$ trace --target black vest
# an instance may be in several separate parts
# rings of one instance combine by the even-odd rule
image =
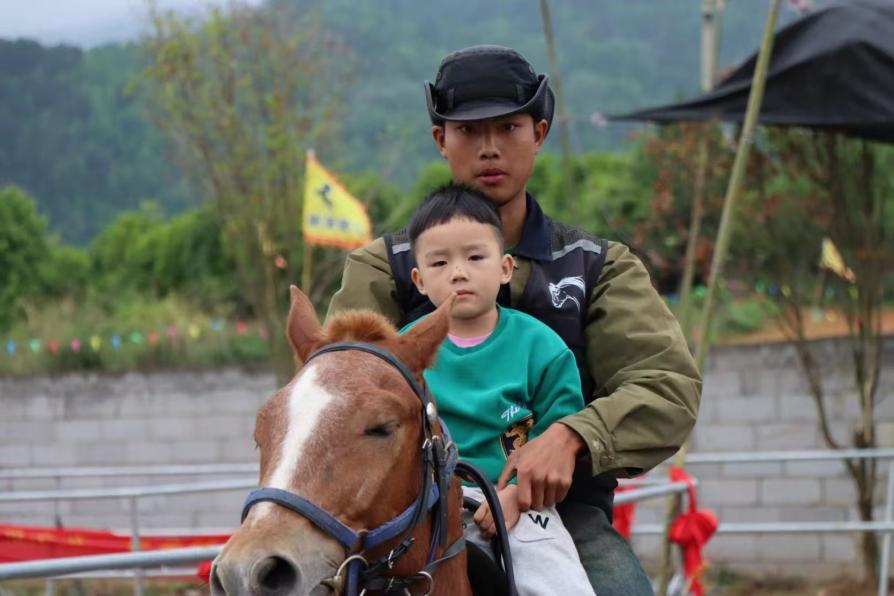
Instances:
[[[522,238],[515,250],[517,255],[529,259],[531,264],[530,276],[521,296],[516,302],[512,302],[508,283],[500,288],[498,304],[530,314],[553,329],[573,352],[578,366],[585,403],[594,400],[595,382],[588,370],[585,356],[586,348],[587,301],[601,273],[607,250],[607,242],[580,230],[554,221],[544,214],[537,203],[529,196]],[[411,279],[411,271],[416,265],[406,230],[384,236],[390,265],[404,319],[401,327],[434,310],[433,304],[417,291]],[[603,476],[592,477],[579,465],[570,497],[601,507],[611,520],[611,507],[613,491],[617,484],[613,477]]]

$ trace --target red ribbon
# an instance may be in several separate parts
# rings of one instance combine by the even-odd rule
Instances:
[[[614,505],[613,510],[613,526],[623,537],[629,541],[634,518],[635,508],[635,501],[630,503],[619,505]],[[627,486],[620,486],[615,489],[615,494],[631,490],[635,487]]]
[[[212,561],[205,561],[199,564],[197,571],[197,575],[206,585],[210,585],[210,577],[212,566]]]
[[[680,545],[683,550],[684,573],[690,581],[691,587],[691,593],[695,596],[703,596],[704,592],[700,580],[704,565],[701,550],[718,528],[718,522],[714,513],[707,510],[698,510],[694,484],[691,477],[681,468],[671,465],[670,472],[670,481],[675,482],[686,482],[689,496],[689,505],[688,512],[680,514],[671,526],[668,537],[671,541]]]

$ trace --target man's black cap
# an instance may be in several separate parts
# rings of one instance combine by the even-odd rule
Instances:
[[[447,121],[461,121],[485,119],[519,113],[530,113],[536,121],[544,118],[551,125],[554,108],[554,96],[548,84],[548,75],[537,75],[528,61],[518,52],[509,48],[493,45],[479,45],[452,52],[441,62],[434,85],[426,80],[425,89],[429,113],[432,123],[439,125]]]

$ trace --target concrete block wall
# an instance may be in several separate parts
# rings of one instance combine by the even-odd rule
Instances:
[[[258,458],[252,437],[255,412],[276,387],[272,373],[225,369],[215,371],[112,375],[66,375],[55,377],[0,378],[0,468],[209,463],[255,463]],[[825,449],[818,429],[816,408],[803,380],[792,345],[720,347],[711,354],[698,422],[692,440],[692,452]],[[700,480],[699,505],[715,510],[722,522],[772,521],[831,521],[855,519],[853,485],[839,462],[693,465],[689,470]],[[706,553],[716,563],[744,571],[764,571],[821,576],[853,571],[857,549],[855,536],[813,535],[716,535]],[[228,531],[237,526],[244,490],[142,499],[138,510],[141,526],[150,530],[188,527]],[[69,526],[125,529],[129,526],[128,501],[117,500],[0,504],[0,522],[46,525],[58,520]],[[815,343],[817,357],[824,367],[828,408],[834,436],[846,445],[859,413],[849,366],[851,358],[843,341],[828,341]],[[0,481],[0,491],[171,483],[219,478],[212,475],[192,478],[172,477]],[[894,448],[894,339],[886,342],[877,414],[880,445]],[[636,523],[660,523],[664,514],[663,500],[639,505]],[[647,564],[654,562],[659,547],[656,537],[634,536],[634,547]],[[879,484],[879,505],[884,487],[883,477]]]
[[[257,457],[252,435],[256,411],[276,387],[272,373],[225,369],[215,371],[112,375],[78,375],[0,379],[0,467],[130,466],[218,463],[256,463]],[[139,519],[141,527],[151,530],[194,527],[227,530],[236,527],[245,491],[143,498],[139,502]],[[126,498],[55,503],[0,503],[0,522],[39,525],[51,524],[57,519],[72,527],[128,529],[130,504]],[[0,491],[170,484],[223,478],[212,475],[195,477],[169,476],[58,480],[52,479],[0,480]]]

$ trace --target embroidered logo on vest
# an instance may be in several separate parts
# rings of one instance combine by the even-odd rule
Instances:
[[[579,312],[581,309],[581,301],[570,293],[576,289],[580,290],[582,300],[586,293],[586,287],[582,276],[574,276],[572,277],[563,277],[557,284],[549,283],[548,288],[553,306],[557,309],[561,309],[568,301],[572,301],[577,307]]]
[[[534,419],[533,414],[530,414],[509,426],[501,436],[501,444],[505,456],[507,457],[516,449],[522,446],[527,442],[528,434],[531,429],[534,425]]]

